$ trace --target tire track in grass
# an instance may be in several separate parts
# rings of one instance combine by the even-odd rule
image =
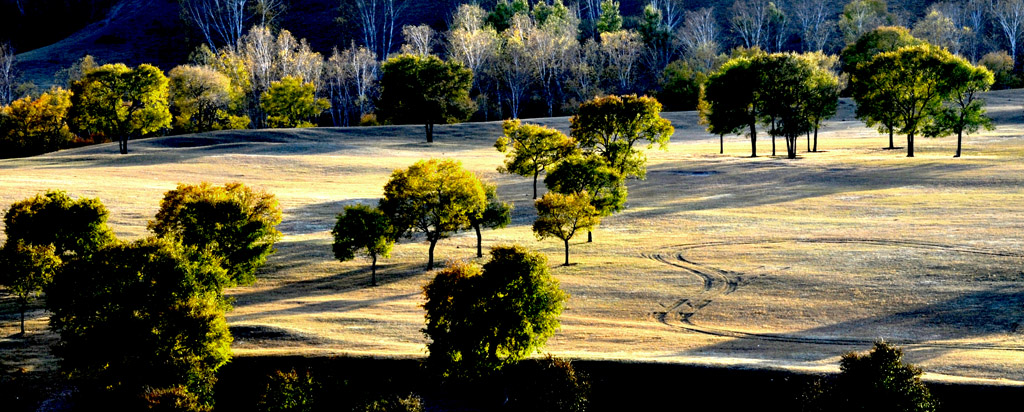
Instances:
[[[695,296],[681,298],[668,305],[658,303],[664,309],[650,312],[659,322],[691,332],[720,337],[772,342],[841,346],[867,346],[874,343],[876,339],[829,337],[810,337],[785,334],[755,333],[701,326],[692,322],[692,316],[718,298],[731,294],[754,278],[765,275],[764,273],[751,276],[698,263],[687,259],[682,252],[672,253],[642,253],[641,257],[659,262],[698,277],[703,281],[703,287]],[[961,246],[953,246],[932,242],[860,238],[824,238],[820,239],[787,239],[756,241],[721,241],[676,245],[673,249],[691,250],[703,248],[724,246],[798,243],[860,244],[928,249],[970,254],[1004,257],[1024,257],[1023,253],[1018,253]],[[901,346],[925,348],[972,350],[1024,351],[1024,345],[1006,345],[990,343],[947,343],[909,339],[888,341]]]

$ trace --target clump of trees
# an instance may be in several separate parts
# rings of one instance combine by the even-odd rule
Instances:
[[[253,273],[272,249],[281,212],[272,196],[234,183],[219,189],[205,185],[182,186],[167,195],[154,225],[159,236],[131,242],[117,240],[105,223],[109,213],[97,199],[73,199],[62,191],[53,191],[13,204],[4,216],[6,240],[0,255],[4,270],[2,284],[26,303],[28,295],[45,291],[47,309],[51,312],[50,327],[61,337],[53,352],[60,358],[60,369],[77,388],[76,403],[85,407],[108,407],[129,410],[175,406],[176,410],[209,410],[213,403],[212,391],[217,369],[229,360],[231,339],[224,313],[231,308],[223,288],[252,281]]]
[[[939,405],[921,379],[922,370],[903,361],[903,350],[884,342],[876,342],[872,350],[866,354],[851,352],[843,355],[840,364],[840,373],[833,378],[817,382],[805,395],[805,410],[814,411],[852,411],[857,410],[926,412],[937,410]]]
[[[544,256],[517,246],[494,247],[489,260],[482,266],[458,263],[438,272],[434,279],[424,287],[426,318],[425,334],[430,340],[427,347],[429,352],[428,367],[439,375],[456,380],[466,379],[470,380],[490,376],[539,350],[559,326],[558,318],[567,296],[548,272],[547,261]]]
[[[11,157],[28,156],[58,150],[71,144],[75,138],[68,125],[68,114],[72,104],[71,100],[72,92],[56,87],[36,98],[26,97],[13,101],[9,105],[0,107],[0,153],[0,157]]]

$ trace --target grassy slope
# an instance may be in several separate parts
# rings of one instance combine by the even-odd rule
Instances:
[[[229,315],[237,353],[342,353],[408,356],[423,355],[421,287],[431,276],[424,272],[426,245],[418,239],[402,241],[379,271],[383,286],[370,288],[367,261],[335,262],[330,253],[330,232],[335,214],[347,203],[375,203],[390,172],[423,158],[452,157],[499,186],[499,194],[516,205],[513,223],[508,229],[485,232],[485,246],[515,241],[548,254],[555,275],[572,297],[562,317],[562,328],[546,349],[563,356],[833,370],[842,352],[867,349],[873,339],[885,338],[906,346],[909,360],[924,367],[931,378],[988,379],[1024,384],[1024,272],[1024,192],[1024,144],[1019,114],[1024,92],[1003,90],[988,95],[999,129],[966,139],[965,158],[952,159],[954,139],[920,139],[918,158],[907,159],[902,152],[881,150],[885,139],[853,119],[849,103],[822,133],[819,152],[793,161],[770,157],[748,158],[749,141],[729,136],[725,155],[717,155],[718,139],[701,131],[692,112],[667,114],[677,128],[668,152],[650,151],[648,180],[631,182],[628,209],[604,221],[591,245],[579,239],[572,241],[573,267],[561,267],[561,242],[536,240],[529,229],[534,216],[528,179],[495,173],[503,158],[490,146],[501,130],[498,123],[439,126],[436,144],[424,144],[420,126],[223,132],[132,141],[129,155],[119,156],[112,144],[63,151],[33,158],[0,161],[0,206],[50,188],[61,188],[79,196],[97,196],[109,207],[114,230],[124,239],[145,236],[145,223],[156,211],[161,195],[179,182],[243,182],[275,192],[285,210],[282,239],[255,286],[231,290],[237,306]],[[4,367],[52,368],[43,347],[12,339],[17,323],[10,298],[4,298],[0,332]],[[471,259],[476,238],[467,233],[439,243],[438,260]],[[31,311],[30,342],[46,342],[45,312]],[[567,129],[567,118],[543,119],[544,123]],[[770,152],[770,140],[760,140],[759,154]]]

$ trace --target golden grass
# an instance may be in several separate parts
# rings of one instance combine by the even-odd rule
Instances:
[[[718,138],[701,132],[693,113],[668,113],[678,129],[667,152],[650,151],[647,180],[629,182],[629,208],[603,222],[588,245],[583,234],[570,245],[574,266],[562,267],[561,242],[536,240],[530,229],[534,214],[529,179],[495,173],[503,157],[491,147],[501,128],[497,123],[440,126],[433,146],[422,143],[421,127],[227,132],[131,142],[129,156],[119,156],[110,144],[0,162],[0,206],[49,188],[62,188],[77,196],[99,196],[111,211],[111,224],[121,238],[141,237],[164,192],[181,182],[241,182],[275,192],[285,210],[282,240],[254,286],[230,290],[237,303],[228,317],[235,333],[236,354],[370,354],[384,356],[423,356],[421,288],[431,277],[425,272],[426,244],[417,239],[403,240],[378,271],[382,286],[370,287],[367,261],[338,262],[331,256],[330,235],[334,217],[346,203],[376,201],[391,171],[427,157],[452,157],[499,186],[499,194],[516,205],[512,227],[484,233],[486,246],[516,242],[548,254],[553,273],[572,296],[562,316],[562,328],[545,349],[560,356],[716,364],[834,371],[842,352],[868,349],[872,340],[884,338],[905,346],[908,360],[924,368],[930,379],[992,380],[1011,384],[1024,384],[1024,141],[1019,117],[1024,95],[1014,90],[988,95],[999,129],[966,138],[964,158],[952,159],[956,139],[918,139],[917,158],[907,159],[904,151],[881,150],[887,139],[853,119],[848,103],[820,136],[819,153],[803,153],[797,161],[770,157],[770,138],[759,137],[759,158],[749,158],[749,140],[727,136],[726,155],[718,155]],[[52,364],[38,345],[15,345],[16,318],[7,298],[0,322],[5,368]],[[467,233],[439,242],[438,260],[473,259],[476,237]],[[46,340],[44,311],[32,311],[31,335]],[[542,121],[565,130],[565,118]]]

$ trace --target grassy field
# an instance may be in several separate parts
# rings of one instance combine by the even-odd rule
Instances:
[[[573,266],[563,267],[560,241],[538,241],[529,229],[534,217],[529,179],[496,173],[503,157],[491,147],[501,130],[499,123],[439,126],[434,144],[425,144],[421,126],[228,132],[132,141],[129,155],[117,155],[113,143],[30,158],[0,161],[0,203],[1,207],[52,187],[103,200],[111,212],[111,224],[120,238],[142,238],[164,192],[181,182],[241,182],[275,192],[285,210],[282,240],[254,286],[230,290],[236,308],[228,314],[236,354],[364,354],[399,357],[425,355],[421,288],[430,278],[423,239],[403,240],[377,273],[382,285],[370,288],[368,261],[338,262],[332,259],[330,231],[336,214],[348,203],[375,203],[390,172],[424,158],[451,157],[499,186],[499,196],[516,204],[511,227],[483,233],[485,245],[518,243],[547,253],[554,274],[571,297],[562,316],[562,328],[545,349],[559,356],[824,371],[836,370],[842,352],[868,349],[872,340],[885,339],[905,347],[908,360],[924,368],[928,379],[1024,384],[1024,124],[1021,113],[1024,91],[1003,91],[987,95],[997,130],[966,138],[964,157],[954,160],[955,138],[917,140],[917,158],[906,158],[904,151],[883,150],[887,139],[854,119],[849,102],[821,133],[818,153],[801,153],[797,160],[766,156],[749,159],[750,141],[738,136],[726,137],[725,155],[718,155],[718,139],[703,132],[693,112],[665,114],[677,127],[668,151],[650,151],[647,181],[630,181],[628,209],[605,220],[588,244],[583,236],[571,242]],[[45,371],[54,368],[44,345],[55,338],[45,331],[46,314],[39,307],[30,312],[29,336],[16,338],[17,316],[11,299],[5,296],[0,314],[0,360],[5,370]],[[468,232],[438,243],[438,260],[473,259],[475,236]],[[560,117],[539,121],[566,130],[569,121]],[[771,139],[760,138],[758,153],[770,155]]]

